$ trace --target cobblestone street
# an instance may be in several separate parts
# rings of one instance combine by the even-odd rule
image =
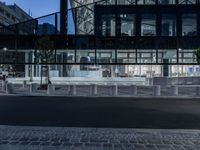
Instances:
[[[80,128],[70,128],[36,127],[0,126],[0,150],[58,150],[140,150],[179,150],[200,150],[200,130],[160,130],[138,129],[114,129]]]

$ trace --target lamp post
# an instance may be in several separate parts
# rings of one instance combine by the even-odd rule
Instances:
[[[8,50],[5,46],[3,49],[3,63],[5,63],[5,58],[4,53]],[[5,64],[3,64],[3,72],[5,72]]]

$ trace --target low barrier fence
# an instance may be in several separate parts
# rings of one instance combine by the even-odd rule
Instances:
[[[35,94],[33,95],[41,94],[41,91],[43,91],[43,94],[50,95],[55,95],[76,96],[104,96],[103,92],[107,92],[107,96],[138,96],[149,96],[149,95],[157,97],[158,96],[180,96],[187,95],[184,93],[190,92],[189,90],[193,89],[193,93],[192,96],[200,96],[200,85],[191,85],[193,86],[185,85],[172,85],[167,87],[163,87],[159,85],[152,85],[148,86],[125,84],[83,84],[75,83],[61,86],[50,84],[47,86],[47,90],[39,90],[40,85],[36,83],[28,84],[25,81],[21,84],[17,84],[8,83],[7,81],[3,81],[1,89],[7,94],[19,94],[18,91],[19,89],[25,93],[23,94],[31,94],[29,95]],[[79,94],[81,90],[84,94]],[[163,91],[168,94],[163,94]],[[125,94],[120,94],[123,93]]]

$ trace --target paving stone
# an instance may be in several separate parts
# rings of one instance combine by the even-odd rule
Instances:
[[[1,140],[0,145],[5,145],[9,143],[8,141],[2,141]]]
[[[40,145],[42,143],[40,142],[31,142],[30,145]]]
[[[64,150],[155,150],[200,150],[200,130],[191,131],[181,130],[154,130],[132,129],[104,129],[64,128],[40,127],[2,127],[0,125],[0,150]]]
[[[76,147],[82,147],[83,145],[83,143],[74,143],[73,146]]]
[[[173,149],[172,145],[156,145],[156,147],[160,150],[169,150]]]
[[[86,143],[85,146],[88,147],[101,147],[101,144],[97,143]]]
[[[104,142],[103,146],[104,148],[109,147],[107,148],[112,148],[112,144],[108,143],[105,144]]]
[[[66,147],[70,147],[74,144],[70,143],[63,143],[62,147],[63,146]]]
[[[25,142],[20,142],[19,145],[27,145],[31,142],[23,141]]]
[[[60,142],[54,142],[50,145],[53,146],[54,146],[58,147],[62,145],[62,143]]]
[[[157,149],[155,145],[151,145],[149,144],[144,146],[149,150],[157,150]]]

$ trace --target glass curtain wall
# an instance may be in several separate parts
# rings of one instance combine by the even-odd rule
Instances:
[[[123,36],[135,36],[135,15],[133,14],[120,14],[120,35]]]
[[[176,27],[176,16],[174,15],[167,14],[163,14],[161,20],[162,18],[161,22],[162,28],[161,32],[161,36],[176,36],[176,30],[177,32]]]
[[[182,36],[196,36],[197,34],[197,15],[195,14],[183,14],[182,17]]]
[[[102,35],[105,36],[115,36],[116,34],[116,19],[114,14],[105,14],[107,15],[102,15],[102,21],[101,19],[102,26],[101,24],[102,30]]]
[[[142,15],[141,26],[141,36],[156,36],[156,15],[152,14],[144,14],[146,15]]]

